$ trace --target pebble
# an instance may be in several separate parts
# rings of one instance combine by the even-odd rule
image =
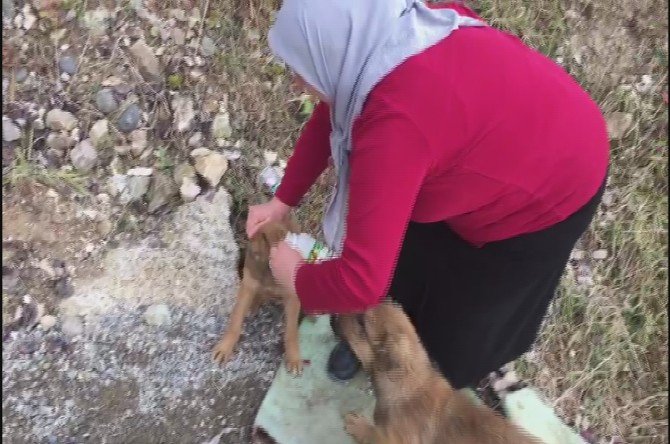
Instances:
[[[3,23],[10,23],[13,21],[15,12],[15,4],[13,0],[2,0],[2,13]]]
[[[130,52],[138,66],[141,73],[145,78],[147,80],[157,81],[162,79],[162,68],[158,59],[151,48],[143,40],[139,40],[130,48]]]
[[[147,138],[149,133],[145,130],[138,129],[131,132],[129,136],[131,142],[131,146],[130,150],[135,157],[139,157],[143,153],[146,148],[148,144]]]
[[[130,176],[151,176],[153,173],[153,168],[147,167],[137,167],[130,169],[127,171],[127,175]]]
[[[190,129],[193,123],[195,116],[195,112],[192,98],[180,96],[176,96],[172,101],[173,117],[173,121],[176,132],[184,132]]]
[[[196,147],[201,146],[202,140],[203,140],[203,136],[201,132],[196,132],[190,137],[188,141],[188,145],[192,147]]]
[[[144,319],[147,324],[155,326],[162,326],[171,323],[171,314],[169,309],[167,305],[163,304],[153,304],[147,308],[144,314]]]
[[[90,139],[86,139],[76,145],[74,149],[70,153],[70,158],[74,167],[80,171],[87,172],[93,169],[97,165],[98,159],[98,153]]]
[[[189,178],[195,180],[196,178],[196,174],[195,170],[191,164],[184,162],[176,166],[173,173],[173,177],[176,184],[182,184],[184,178]]]
[[[232,129],[228,113],[223,112],[216,115],[213,120],[211,125],[212,139],[226,139],[231,137],[232,133]]]
[[[47,331],[54,327],[55,326],[57,322],[57,318],[55,316],[51,315],[44,315],[40,320],[40,325],[42,329],[42,330]]]
[[[148,191],[151,179],[151,176],[127,176],[127,183],[125,189],[121,192],[120,201],[123,205],[124,204],[141,200]]]
[[[51,129],[57,131],[72,131],[76,126],[78,122],[75,116],[70,112],[59,109],[51,109],[46,115],[46,126]]]
[[[184,44],[186,39],[186,35],[182,29],[178,28],[174,28],[172,31],[171,36],[175,44],[180,46]]]
[[[194,152],[202,149],[196,149],[190,155],[195,158],[195,171],[199,174],[206,180],[211,187],[215,187],[218,185],[221,178],[228,168],[228,161],[224,155],[216,152],[210,152],[204,155],[200,154],[194,155]]]
[[[71,148],[76,144],[76,141],[69,136],[65,134],[53,132],[47,136],[46,143],[48,147],[52,149],[57,151],[62,154]]]
[[[27,69],[23,67],[19,68],[15,71],[15,78],[16,82],[20,83],[24,82],[27,78],[29,74]]]
[[[89,136],[94,146],[99,148],[107,142],[109,141],[109,125],[107,119],[101,119],[96,122],[91,128],[89,132]]]
[[[20,129],[10,118],[3,117],[2,122],[2,137],[5,142],[12,142],[20,139],[22,134]]]
[[[201,193],[201,189],[194,178],[184,177],[182,183],[180,187],[180,194],[184,202],[190,202],[194,201],[196,197]]]
[[[96,93],[95,100],[96,105],[97,109],[103,113],[108,114],[114,112],[119,106],[112,89],[108,88],[104,88]]]
[[[70,75],[74,75],[77,71],[77,62],[76,58],[70,55],[64,55],[59,59],[58,64],[59,68],[61,72]]]
[[[209,57],[213,56],[216,52],[218,48],[217,47],[213,40],[209,37],[208,36],[204,36],[201,43],[201,48],[203,56],[208,57]]]
[[[593,251],[591,255],[593,259],[598,260],[603,260],[607,258],[608,256],[608,251],[604,249],[601,249]]]
[[[113,226],[112,222],[108,219],[104,219],[97,223],[96,229],[99,234],[103,236],[107,236],[108,235],[112,232],[113,228]]]
[[[177,194],[178,190],[176,185],[170,176],[162,172],[158,172],[154,176],[149,194],[149,199],[148,212],[152,213],[167,204],[173,196]]]
[[[136,103],[131,104],[122,112],[117,121],[117,125],[120,131],[128,133],[136,129],[139,124],[142,112],[140,108]]]
[[[79,318],[73,316],[69,316],[64,318],[61,326],[61,332],[65,335],[71,337],[76,337],[82,334],[84,329],[83,324]]]

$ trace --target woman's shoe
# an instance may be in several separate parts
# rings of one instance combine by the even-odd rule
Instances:
[[[330,377],[338,381],[343,382],[352,379],[362,366],[349,346],[345,341],[340,341],[331,352],[327,366],[327,372]]]

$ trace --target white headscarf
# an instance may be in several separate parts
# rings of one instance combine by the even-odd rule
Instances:
[[[348,159],[352,146],[352,127],[373,87],[396,67],[409,58],[436,44],[461,26],[484,26],[480,21],[460,15],[452,9],[430,9],[420,0],[284,0],[268,36],[270,48],[274,54],[329,100],[332,131],[330,137],[331,154],[337,174],[337,185],[323,219],[324,236],[329,247],[337,254],[341,253],[346,229],[345,225],[347,209],[349,168]]]

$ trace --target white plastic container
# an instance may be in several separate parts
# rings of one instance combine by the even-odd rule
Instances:
[[[313,262],[328,259],[331,255],[331,251],[323,244],[319,242],[313,237],[306,233],[289,233],[286,237],[286,242],[293,248],[298,251],[307,262]]]

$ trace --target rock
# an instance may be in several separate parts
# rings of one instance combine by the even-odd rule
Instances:
[[[591,255],[593,259],[598,260],[603,260],[607,258],[608,256],[608,251],[604,249],[601,249],[593,251]]]
[[[131,152],[135,157],[139,157],[143,153],[146,148],[148,144],[147,138],[148,134],[147,130],[142,130],[138,129],[131,132],[129,136],[131,143]]]
[[[155,326],[162,326],[167,325],[171,323],[171,314],[169,309],[166,304],[153,304],[147,308],[144,314],[144,319],[147,324]]]
[[[199,174],[207,181],[210,186],[216,187],[228,167],[228,161],[224,155],[215,152],[211,152],[204,154],[200,153],[194,155],[194,152],[201,149],[197,149],[190,154],[195,160],[195,171]]]
[[[75,145],[76,141],[68,135],[60,133],[52,132],[47,136],[46,143],[48,147],[58,152],[62,155]]]
[[[71,131],[77,126],[78,122],[74,115],[70,112],[59,109],[51,109],[46,115],[46,126],[51,129],[57,131]]]
[[[211,125],[212,139],[226,139],[231,137],[232,133],[232,128],[230,122],[229,115],[226,113],[218,113],[214,118]]]
[[[108,114],[114,112],[119,106],[112,89],[108,88],[104,88],[96,93],[95,100],[96,105],[97,109],[103,113]]]
[[[127,187],[128,177],[122,174],[114,174],[108,179],[107,188],[108,191],[111,196],[117,196],[123,192]]]
[[[173,173],[174,182],[179,185],[183,184],[183,179],[186,178],[192,179],[195,181],[196,177],[196,173],[194,168],[189,163],[185,162],[176,166]]]
[[[623,112],[613,112],[605,117],[607,125],[607,128],[610,140],[618,140],[624,137],[631,126],[633,122],[633,118],[632,114]]]
[[[15,12],[15,4],[13,0],[2,0],[2,16],[4,24],[10,23],[14,20]]]
[[[117,126],[119,130],[125,133],[129,133],[137,128],[139,124],[142,112],[140,108],[136,103],[132,103],[122,112],[117,121]]]
[[[142,200],[143,196],[147,193],[151,180],[151,176],[127,176],[127,184],[125,188],[121,193],[120,200],[121,204],[125,204]]]
[[[108,219],[104,218],[106,219],[99,221],[96,227],[97,232],[102,236],[108,236],[112,231],[114,227],[113,223]]]
[[[71,76],[77,72],[77,64],[78,66],[77,60],[74,56],[70,55],[64,55],[59,59],[58,64],[61,73],[65,73]]]
[[[5,142],[12,142],[20,139],[22,135],[21,129],[10,119],[3,116],[2,123],[2,137]]]
[[[162,68],[160,62],[151,48],[143,40],[139,40],[130,48],[130,52],[138,66],[141,73],[145,80],[154,81],[158,81],[162,80]]]
[[[192,147],[196,147],[201,146],[202,140],[203,140],[203,136],[201,132],[196,132],[190,137],[188,141],[188,145]]]
[[[100,36],[104,35],[111,25],[114,16],[113,12],[105,8],[99,7],[97,9],[86,11],[81,18],[81,24],[90,31],[93,36]]]
[[[93,169],[97,165],[98,159],[98,153],[90,139],[86,139],[75,146],[70,153],[70,158],[74,167],[80,171],[87,172]]]
[[[23,8],[23,23],[22,25],[23,29],[28,30],[32,29],[38,19],[36,15],[33,13],[30,5],[26,3]]]
[[[55,326],[57,322],[57,318],[55,316],[51,315],[44,315],[40,320],[40,325],[42,329],[42,330],[47,331],[54,327]]]
[[[187,97],[179,96],[175,96],[172,102],[173,116],[173,120],[174,126],[177,132],[185,132],[191,128],[195,117],[195,112],[192,99]]]
[[[209,37],[205,35],[202,39],[201,46],[202,55],[206,57],[210,57],[214,55],[218,49],[216,45],[213,40]]]
[[[28,77],[29,74],[27,69],[23,67],[19,67],[15,72],[15,78],[16,82],[21,83],[25,81]]]
[[[194,201],[201,191],[200,187],[197,183],[195,179],[187,177],[184,178],[180,187],[180,194],[184,202],[190,202]]]
[[[178,192],[177,186],[170,176],[162,172],[158,172],[154,176],[149,193],[149,199],[148,212],[152,213],[167,204]]]
[[[125,173],[129,176],[145,176],[147,177],[152,175],[153,173],[153,168],[145,167],[136,167],[129,170]]]
[[[121,155],[125,155],[131,152],[133,146],[129,145],[118,145],[114,147],[114,151],[118,154]]]
[[[174,28],[171,33],[171,36],[175,44],[180,46],[185,44],[186,39],[186,35],[184,31],[179,28]]]
[[[89,136],[94,146],[98,148],[110,143],[109,130],[109,125],[107,119],[101,119],[96,122],[91,128],[89,132]]]
[[[61,331],[65,336],[72,337],[76,337],[82,335],[84,330],[83,324],[79,318],[74,316],[68,316],[63,319],[61,327]]]

